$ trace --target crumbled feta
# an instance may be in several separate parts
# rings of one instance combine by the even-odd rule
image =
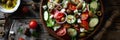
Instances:
[[[55,15],[51,15],[50,18],[53,18],[54,16]]]
[[[81,19],[78,19],[77,22],[80,23],[81,23]]]
[[[53,30],[55,31],[60,28],[60,26],[57,26],[53,27]]]
[[[78,11],[77,9],[75,10],[74,11],[75,14],[79,12]]]
[[[43,8],[45,11],[47,9],[47,5],[44,5]]]
[[[15,32],[14,31],[10,31],[10,34],[14,34]]]
[[[86,30],[84,28],[80,28],[80,32],[84,32]]]
[[[78,13],[78,15],[81,15],[81,13]]]
[[[65,9],[61,9],[60,13],[61,12],[65,12]]]

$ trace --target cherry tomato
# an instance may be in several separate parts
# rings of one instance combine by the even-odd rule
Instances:
[[[76,6],[71,3],[68,3],[68,9],[72,10],[72,11],[77,9]]]
[[[31,20],[29,24],[29,26],[31,29],[35,29],[36,28],[38,24],[35,20]]]
[[[85,12],[81,14],[81,20],[87,20],[88,18],[88,13]]]
[[[56,12],[54,15],[54,18],[58,21],[60,22],[62,18],[62,17],[66,16],[64,14],[60,12]]]
[[[23,40],[25,39],[21,37],[17,40]]]
[[[24,14],[25,13],[28,13],[29,10],[27,6],[23,6],[22,10]]]
[[[88,22],[84,20],[82,20],[82,25],[87,31],[89,29]]]
[[[64,36],[66,33],[66,28],[59,28],[61,29],[57,30],[56,34],[59,36]]]
[[[57,17],[56,18],[56,19],[60,19],[65,15],[63,13],[58,13]]]

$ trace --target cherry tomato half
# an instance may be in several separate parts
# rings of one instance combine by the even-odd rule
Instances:
[[[81,14],[81,20],[87,20],[88,18],[88,13],[85,12]]]
[[[35,20],[31,20],[29,24],[29,26],[31,29],[35,29],[36,28],[38,24]]]
[[[68,3],[68,9],[72,10],[72,11],[77,9],[76,6],[71,3]]]
[[[63,16],[64,17],[65,16],[64,13],[60,12],[57,12],[54,14],[54,18],[58,21],[60,22]]]
[[[88,22],[84,20],[82,20],[82,25],[87,31],[89,29]]]
[[[62,13],[58,13],[57,17],[55,18],[59,20],[60,19],[65,15]]]
[[[57,30],[56,34],[59,36],[64,36],[66,33],[66,28],[59,28],[61,29]]]

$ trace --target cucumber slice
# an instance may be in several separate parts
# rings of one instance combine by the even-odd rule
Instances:
[[[71,28],[70,27],[67,31],[68,33],[71,37],[75,37],[77,35],[77,31],[75,29]]]
[[[47,11],[45,11],[44,14],[44,20],[47,21],[48,20],[48,16],[49,16]]]
[[[98,24],[99,20],[98,18],[91,18],[90,23],[89,21],[89,26],[92,27],[94,27]]]
[[[94,1],[90,3],[90,8],[94,10],[97,10],[98,8],[98,3],[95,1]]]
[[[68,15],[67,18],[67,22],[70,24],[74,23],[76,20],[76,18],[72,15]]]

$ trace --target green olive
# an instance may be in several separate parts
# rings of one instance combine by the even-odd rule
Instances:
[[[99,16],[103,15],[102,14],[101,11],[98,11],[97,14]]]

